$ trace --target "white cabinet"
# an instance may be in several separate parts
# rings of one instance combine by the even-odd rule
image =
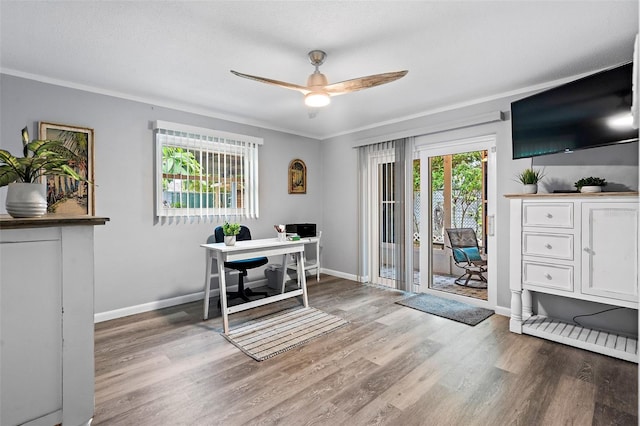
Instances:
[[[510,287],[512,294],[510,330],[517,333],[526,333],[637,362],[637,339],[589,329],[550,318],[533,315],[531,291],[637,309],[638,305],[638,193],[602,193],[597,194],[548,194],[507,196],[510,200],[510,244],[511,248],[510,271]]]
[[[60,424],[73,426],[90,424],[94,409],[93,296],[93,225],[105,223],[105,219],[87,217],[71,220],[44,218],[16,220],[0,215],[0,407],[0,424],[4,426],[19,425],[51,425]]]

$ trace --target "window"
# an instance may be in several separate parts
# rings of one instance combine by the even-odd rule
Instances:
[[[159,121],[155,125],[156,153],[156,217],[163,219],[172,217],[199,218],[209,218],[218,217],[257,218],[259,210],[258,197],[258,146],[263,143],[263,139],[253,137]]]

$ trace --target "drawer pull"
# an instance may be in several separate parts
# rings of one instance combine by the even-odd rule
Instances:
[[[553,216],[551,213],[547,213],[546,216],[546,217],[550,219],[554,217]]]
[[[549,280],[553,279],[552,278],[552,277],[549,273],[545,273],[544,275],[546,279],[547,278]]]
[[[552,249],[552,246],[548,243],[546,243],[545,246],[545,248],[550,249]]]

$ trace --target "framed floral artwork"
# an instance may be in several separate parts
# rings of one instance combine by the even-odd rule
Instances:
[[[48,213],[71,215],[95,215],[94,182],[94,129],[46,122],[39,122],[39,139],[46,140],[62,140],[65,146],[76,153],[80,159],[73,167],[79,174],[90,181],[91,183],[79,181],[63,176],[46,176],[47,191]]]
[[[307,180],[306,165],[303,160],[298,159],[294,159],[289,163],[288,176],[288,190],[289,194],[306,194]]]

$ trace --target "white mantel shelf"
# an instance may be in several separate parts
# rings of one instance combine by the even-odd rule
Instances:
[[[588,193],[570,192],[572,193],[548,193],[526,194],[505,194],[503,197],[513,199],[524,198],[531,199],[554,198],[574,198],[581,197],[579,198],[602,197],[636,197],[640,194],[637,192],[610,192]]]

